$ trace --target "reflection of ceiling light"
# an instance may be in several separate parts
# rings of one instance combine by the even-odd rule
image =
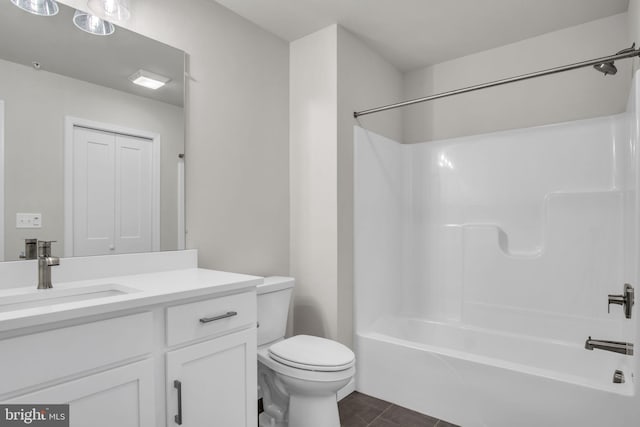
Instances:
[[[151,89],[155,90],[163,86],[171,80],[169,78],[141,69],[128,78],[135,84]]]
[[[73,21],[76,27],[86,32],[96,35],[102,35],[104,36],[113,34],[115,31],[115,27],[113,24],[98,17],[82,11],[76,10],[73,19]]]
[[[98,16],[106,19],[110,21],[127,21],[130,17],[130,12],[128,0],[88,0],[88,6],[91,11]]]
[[[54,0],[11,0],[12,3],[21,9],[26,11],[30,13],[42,16],[54,16],[59,12],[59,8],[57,4]]]

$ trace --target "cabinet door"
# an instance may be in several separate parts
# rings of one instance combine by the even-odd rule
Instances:
[[[256,329],[252,329],[228,335],[167,353],[167,403],[168,426],[181,425],[191,427],[218,427],[223,426],[244,427],[255,426],[257,421],[257,372]],[[179,397],[181,397],[181,420],[179,416]]]
[[[109,370],[11,399],[5,403],[46,404],[70,404],[70,427],[155,427],[153,364],[151,358],[122,367]]]

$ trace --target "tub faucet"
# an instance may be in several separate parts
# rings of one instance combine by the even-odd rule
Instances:
[[[608,294],[608,313],[611,304],[615,304],[622,305],[624,310],[625,316],[628,319],[630,319],[632,315],[632,308],[634,304],[634,288],[629,284],[625,284],[624,287],[623,294],[619,295]]]
[[[52,288],[51,277],[51,267],[59,265],[60,261],[58,257],[51,256],[51,243],[56,241],[38,241],[38,284],[37,289],[47,289]]]
[[[585,349],[590,350],[599,349],[618,353],[628,355],[633,355],[633,350],[634,344],[625,342],[602,340],[593,340],[590,335],[585,344]]]

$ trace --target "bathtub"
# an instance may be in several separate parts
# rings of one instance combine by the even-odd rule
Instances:
[[[622,427],[640,425],[632,414],[634,389],[631,357],[601,350],[587,351],[582,344],[570,343],[495,331],[480,328],[399,316],[387,316],[377,320],[366,332],[356,334],[356,346],[358,357],[356,388],[362,392],[465,427],[593,426]],[[611,377],[617,368],[625,373],[625,384],[614,384]]]

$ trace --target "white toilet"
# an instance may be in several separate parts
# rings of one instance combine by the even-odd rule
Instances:
[[[300,335],[284,339],[290,301],[295,279],[285,277],[269,277],[264,279],[264,284],[257,287],[258,326],[258,378],[259,394],[262,398],[264,411],[259,417],[259,427],[340,427],[336,392],[348,383],[355,374],[355,355],[349,348],[332,340],[304,335]]]

